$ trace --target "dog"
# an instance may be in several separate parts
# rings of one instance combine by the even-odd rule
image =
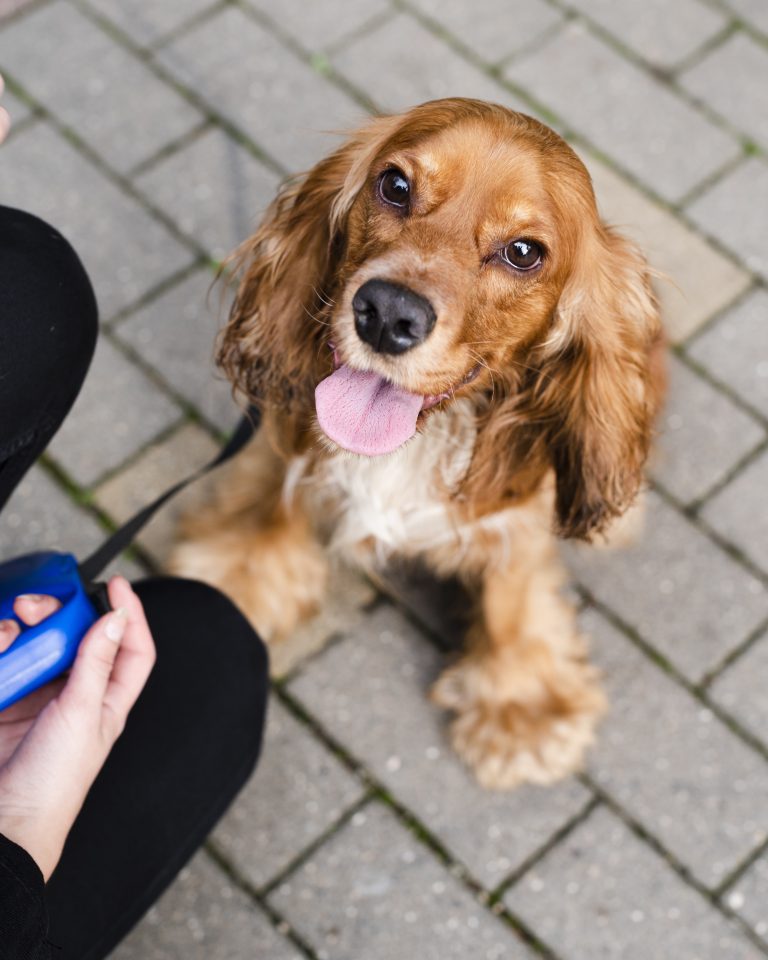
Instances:
[[[599,218],[588,171],[566,142],[539,121],[492,103],[458,98],[428,102],[400,115],[375,118],[308,173],[284,185],[255,234],[236,251],[230,264],[239,281],[217,358],[240,396],[260,406],[264,421],[255,441],[220,480],[209,504],[186,519],[171,567],[219,586],[235,599],[270,643],[284,636],[322,604],[330,550],[373,574],[393,557],[419,559],[439,576],[460,578],[475,601],[464,655],[438,678],[431,696],[452,714],[451,737],[456,750],[485,787],[508,789],[524,781],[547,785],[578,769],[607,703],[563,587],[556,539],[603,536],[637,498],[663,392],[662,337],[658,308],[643,255]]]

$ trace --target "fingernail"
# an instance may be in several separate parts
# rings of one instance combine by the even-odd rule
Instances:
[[[122,607],[117,609],[114,613],[110,615],[105,627],[105,634],[111,640],[117,643],[122,639],[124,633],[127,620],[127,611]]]
[[[16,599],[26,600],[37,603],[41,602],[43,599],[43,595],[33,594],[22,594],[18,595]]]

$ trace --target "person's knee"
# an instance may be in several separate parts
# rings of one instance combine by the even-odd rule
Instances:
[[[198,717],[206,715],[218,726],[228,725],[227,735],[240,741],[238,754],[253,753],[254,762],[259,752],[269,687],[268,655],[265,646],[246,618],[230,600],[215,588],[198,581],[158,576],[136,583],[136,591],[143,603],[156,644],[158,656],[155,670],[160,673],[159,682],[181,685],[190,699],[196,702]]]
[[[0,300],[4,341],[12,353],[18,351],[22,364],[33,349],[41,375],[55,378],[84,376],[95,346],[98,328],[98,317],[95,297],[88,277],[73,247],[57,230],[34,215],[14,209],[0,208]]]

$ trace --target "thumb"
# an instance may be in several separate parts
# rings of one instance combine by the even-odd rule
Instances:
[[[71,702],[90,707],[100,707],[103,701],[127,623],[127,612],[123,607],[103,617],[92,626],[81,642],[68,680],[59,701],[62,705]]]

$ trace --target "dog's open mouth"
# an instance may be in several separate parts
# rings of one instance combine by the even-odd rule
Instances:
[[[415,434],[420,413],[449,397],[459,387],[474,380],[480,372],[479,364],[447,392],[426,396],[410,393],[373,371],[358,371],[339,361],[334,350],[336,366],[334,373],[319,383],[315,392],[316,408],[319,424],[327,436],[341,447],[351,452],[368,456],[376,456],[392,452]]]

